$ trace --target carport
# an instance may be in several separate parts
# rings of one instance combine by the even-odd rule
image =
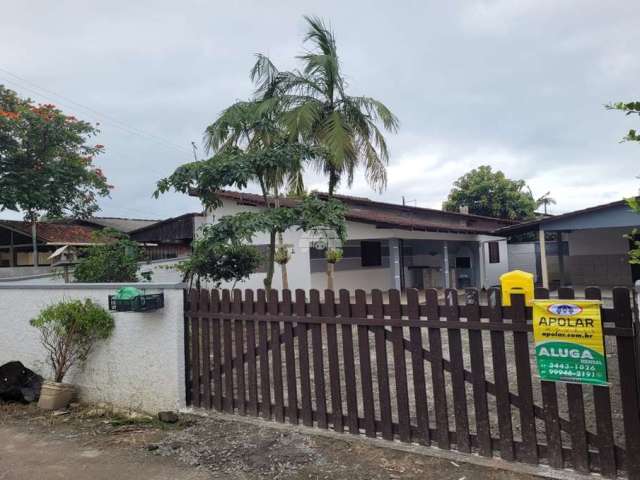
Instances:
[[[539,264],[541,282],[544,287],[550,287],[548,261],[549,242],[547,233],[554,232],[554,241],[558,243],[554,253],[558,258],[560,277],[559,281],[560,285],[632,286],[640,277],[640,266],[629,264],[628,252],[630,248],[630,240],[626,237],[636,228],[640,228],[640,216],[631,209],[625,200],[613,202],[563,214],[544,218],[498,229],[495,234],[511,237],[529,232],[537,232],[539,244]],[[568,255],[563,255],[562,241],[568,242]]]

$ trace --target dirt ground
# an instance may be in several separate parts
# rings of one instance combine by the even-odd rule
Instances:
[[[0,480],[36,478],[43,480],[73,478],[77,480],[96,479],[141,480],[145,479],[164,480],[238,479],[249,480],[276,479],[337,479],[361,480],[376,479],[501,480],[532,480],[536,477],[374,446],[364,441],[346,436],[341,440],[275,428],[259,423],[249,424],[227,418],[181,415],[178,424],[168,425],[144,416],[133,418],[113,414],[102,408],[78,407],[62,413],[44,413],[33,406],[0,404]]]

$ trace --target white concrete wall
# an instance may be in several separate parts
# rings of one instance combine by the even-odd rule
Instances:
[[[51,267],[47,266],[41,266],[37,267],[29,266],[22,266],[18,267],[6,267],[0,268],[0,278],[22,277],[49,273],[51,271]]]
[[[388,267],[363,267],[353,270],[344,270],[334,272],[334,290],[347,289],[351,291],[362,289],[366,291],[370,291],[374,289],[386,290],[391,288],[391,275]],[[317,272],[311,274],[311,283],[313,289],[323,290],[327,288],[327,277],[325,272]]]
[[[181,285],[146,284],[133,284],[151,293],[164,292],[165,308],[153,312],[141,313],[112,312],[115,319],[115,330],[108,340],[97,345],[84,366],[70,371],[64,381],[78,386],[81,402],[107,402],[121,407],[153,412],[182,408],[185,404],[185,383],[183,309],[183,290]],[[15,359],[45,377],[49,377],[51,373],[46,361],[45,351],[39,341],[39,331],[29,325],[29,320],[34,317],[45,307],[64,299],[90,299],[108,309],[108,295],[113,294],[122,284],[15,285],[2,283],[0,290],[0,365]]]

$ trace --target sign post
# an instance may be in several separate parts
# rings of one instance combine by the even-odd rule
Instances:
[[[599,300],[533,300],[533,321],[536,361],[541,380],[598,385],[607,385],[607,366]]]

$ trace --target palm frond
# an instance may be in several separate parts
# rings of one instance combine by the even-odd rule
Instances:
[[[352,102],[362,109],[375,121],[380,121],[385,129],[394,133],[396,133],[399,127],[399,120],[390,110],[386,105],[379,101],[370,97],[360,96],[348,97],[348,101]]]
[[[336,44],[334,35],[330,28],[326,25],[322,19],[316,16],[304,16],[304,19],[308,22],[309,28],[304,38],[305,42],[310,41],[321,50],[324,54],[337,56],[336,53]]]
[[[387,178],[386,161],[380,158],[380,157],[376,151],[368,141],[364,144],[366,161],[365,168],[365,176],[370,186],[380,192],[385,191],[387,184]]]
[[[277,78],[279,71],[273,62],[266,56],[262,54],[256,54],[256,62],[250,71],[250,79],[256,86],[255,95],[259,97],[268,97],[272,95],[276,87]]]
[[[346,167],[349,163],[355,165],[357,161],[355,147],[353,141],[352,130],[350,126],[343,116],[340,111],[333,111],[327,116],[321,129],[322,142],[327,148],[330,155],[333,167],[340,171],[346,171]]]
[[[292,108],[283,113],[282,117],[284,126],[289,133],[290,137],[296,140],[301,136],[305,136],[307,132],[312,131],[314,126],[321,120],[323,107],[322,103],[311,97],[307,97],[305,101],[301,102]]]

